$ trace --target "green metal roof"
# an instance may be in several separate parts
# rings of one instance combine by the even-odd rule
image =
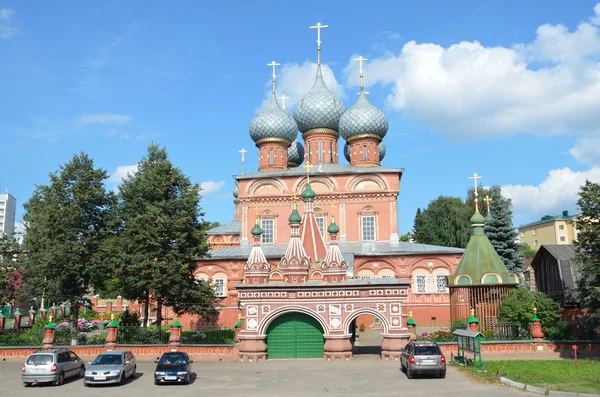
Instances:
[[[241,220],[236,220],[219,226],[211,229],[207,231],[208,236],[209,235],[232,234],[241,234]]]
[[[522,228],[533,226],[550,222],[561,221],[565,221],[572,220],[573,218],[578,216],[579,215],[565,216],[564,215],[552,216],[547,215],[543,217],[538,221],[537,221],[519,226],[519,229]]]
[[[453,275],[448,278],[449,287],[456,287],[482,285],[489,285],[508,284],[513,285],[518,283],[518,279],[511,276],[508,271],[502,260],[484,233],[483,216],[477,211],[471,219],[473,230],[473,234],[458,265],[456,270]]]

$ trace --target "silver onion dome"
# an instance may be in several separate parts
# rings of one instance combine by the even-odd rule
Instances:
[[[273,92],[271,99],[265,110],[255,116],[251,122],[249,132],[251,139],[256,143],[264,139],[283,139],[291,143],[296,139],[298,132],[298,128],[294,119],[280,107],[275,97],[275,93]]]
[[[294,141],[288,149],[288,165],[291,166],[296,167],[302,164],[304,157],[304,148],[302,144],[298,141]]]
[[[315,128],[326,128],[338,131],[340,118],[346,109],[344,103],[328,89],[323,79],[320,64],[317,68],[317,76],[314,84],[310,91],[304,96],[296,106],[294,110],[294,117],[298,125],[299,129],[302,133]]]
[[[382,141],[378,143],[379,153],[379,159],[380,163],[384,158],[386,153],[386,147],[383,141]],[[344,155],[345,159],[349,162],[351,162],[350,155],[350,148],[348,144],[349,143],[345,143],[344,148]]]
[[[341,116],[339,124],[339,131],[342,137],[347,140],[349,137],[366,134],[376,135],[382,138],[386,135],[388,128],[388,122],[387,118],[383,112],[371,104],[364,93],[364,88],[361,89],[357,102]]]
[[[237,184],[232,192],[234,198],[237,199],[239,194],[239,186],[238,188]]]
[[[379,153],[379,159],[380,163],[384,158],[386,153],[386,147],[383,141],[382,141],[378,143]]]

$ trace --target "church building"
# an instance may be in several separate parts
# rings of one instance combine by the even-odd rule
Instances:
[[[319,33],[317,68],[313,87],[295,106],[292,117],[277,101],[275,65],[273,61],[273,85],[270,102],[250,123],[249,134],[257,149],[259,170],[235,176],[233,221],[208,231],[211,251],[207,257],[197,259],[197,278],[211,279],[223,306],[217,323],[232,327],[240,320],[241,326],[239,350],[242,360],[260,360],[283,357],[324,357],[328,359],[347,359],[351,356],[353,327],[382,328],[382,358],[393,359],[408,340],[407,323],[410,311],[416,324],[449,324],[450,316],[447,278],[454,273],[463,253],[462,249],[403,242],[399,241],[397,208],[403,169],[381,166],[387,151],[383,140],[388,132],[388,119],[382,111],[370,103],[364,90],[362,63],[366,60],[360,56],[360,92],[356,101],[349,109],[326,85],[321,68],[320,30],[326,25],[316,24]]]

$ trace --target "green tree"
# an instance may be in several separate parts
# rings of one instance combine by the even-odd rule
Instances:
[[[24,221],[26,232],[24,239],[24,248],[27,253],[24,265],[24,290],[32,296],[40,296],[44,293],[47,298],[57,302],[68,302],[71,306],[71,338],[76,342],[79,306],[84,302],[84,297],[92,287],[100,287],[104,283],[110,264],[102,248],[106,239],[113,231],[116,196],[105,190],[106,170],[95,168],[92,159],[82,152],[74,157],[57,171],[49,175],[50,181],[48,185],[37,186],[32,196],[24,206],[25,210]]]
[[[162,307],[166,304],[173,307],[179,313],[188,312],[210,317],[217,314],[216,299],[210,285],[197,280],[194,275],[196,266],[193,259],[204,255],[208,249],[205,232],[210,224],[200,219],[204,215],[200,210],[200,186],[194,183],[169,161],[166,150],[152,143],[147,153],[138,164],[138,171],[123,181],[119,188],[119,213],[121,221],[121,230],[116,244],[120,251],[114,256],[119,258],[119,267],[117,275],[123,297],[144,302],[144,318],[148,318],[150,299],[157,301],[157,324],[162,324]]]
[[[463,201],[457,197],[451,197],[441,196],[436,199],[431,201],[426,209],[422,211],[419,209],[415,218],[414,229],[414,240],[419,243],[462,248],[465,248],[469,240],[471,233],[471,229],[469,220],[473,213],[473,210],[469,210]]]
[[[23,258],[21,246],[16,238],[12,235],[4,234],[0,233],[0,306],[9,301],[15,298],[19,290],[21,281],[22,263]]]
[[[560,320],[562,311],[560,305],[555,301],[549,298],[544,293],[533,292],[525,288],[513,288],[509,294],[503,297],[502,302],[499,308],[498,316],[502,319],[519,325],[522,329],[529,330],[530,324],[534,314],[534,307],[537,307],[537,316],[540,318],[543,332],[548,336],[553,334]]]
[[[581,215],[577,218],[577,229],[579,233],[576,243],[576,250],[575,259],[580,275],[577,282],[577,294],[582,306],[587,309],[591,317],[592,322],[598,331],[600,331],[600,217],[600,184],[591,182],[586,179],[586,183],[581,187],[579,195],[578,205],[581,211]]]
[[[407,234],[403,234],[405,235],[400,236],[399,241],[404,242],[409,242],[410,240],[410,236]]]
[[[522,265],[524,261],[517,240],[517,233],[514,228],[512,222],[512,201],[502,195],[500,186],[494,185],[489,189],[488,193],[491,199],[490,207],[491,215],[491,221],[485,223],[485,233],[492,245],[503,261],[509,272],[520,274],[522,273]]]
[[[519,248],[523,257],[527,259],[532,259],[536,256],[537,251],[532,248],[527,243],[523,243],[519,245]]]

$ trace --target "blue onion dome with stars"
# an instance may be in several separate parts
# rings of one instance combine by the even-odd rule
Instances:
[[[304,148],[302,144],[297,141],[293,141],[288,150],[288,166],[293,167],[297,167],[301,165],[303,161],[304,157]]]
[[[257,144],[261,141],[269,139],[284,140],[290,143],[296,139],[298,132],[298,127],[294,119],[280,107],[275,96],[275,92],[273,92],[269,103],[263,112],[259,113],[251,122],[249,132],[251,139]]]
[[[299,101],[294,110],[294,117],[298,125],[299,130],[303,133],[315,128],[325,128],[338,131],[340,118],[346,109],[343,101],[331,92],[326,85],[323,79],[320,64],[317,67],[317,76],[314,84],[310,91]]]
[[[383,141],[382,141],[378,143],[379,153],[379,159],[380,163],[384,158],[386,153],[386,147]],[[351,162],[350,155],[350,148],[348,144],[349,143],[345,143],[344,148],[344,155],[345,159],[349,162]]]
[[[357,102],[348,110],[342,115],[339,124],[339,131],[342,137],[347,140],[355,136],[364,135],[374,135],[382,138],[387,134],[388,128],[388,122],[387,118],[383,112],[371,104],[367,98],[363,88],[361,88]]]

